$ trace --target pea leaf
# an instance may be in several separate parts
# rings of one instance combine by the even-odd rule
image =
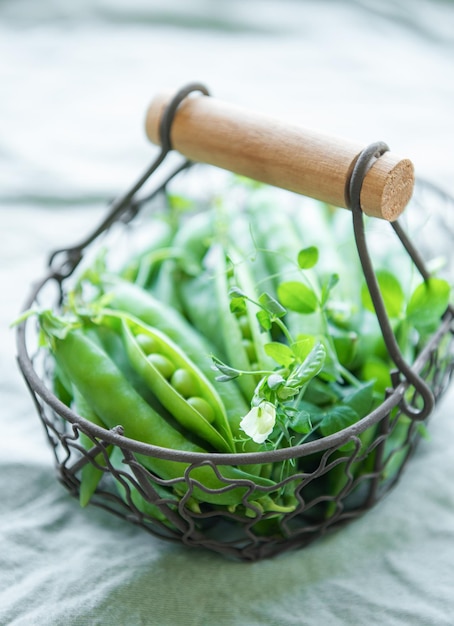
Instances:
[[[328,300],[330,292],[339,281],[339,274],[331,274],[325,282],[322,287],[321,298],[321,306],[324,307]]]
[[[391,318],[398,318],[404,313],[405,297],[399,281],[392,273],[386,270],[377,270],[376,276],[387,314]],[[366,283],[361,288],[361,298],[364,308],[374,313],[375,311]]]
[[[390,366],[382,360],[376,357],[372,356],[364,361],[361,371],[361,377],[365,380],[374,382],[374,391],[378,393],[384,394],[387,388],[391,386]]]
[[[230,304],[230,311],[233,313],[244,313],[246,310],[246,296],[242,290],[235,286],[229,290]]]
[[[75,321],[70,321],[61,317],[56,316],[51,310],[45,310],[37,314],[40,322],[40,330],[43,331],[47,338],[51,339],[54,338],[64,340],[69,332],[81,325]]]
[[[243,313],[246,311],[246,307],[245,300],[242,298],[232,298],[230,302],[230,311],[233,313]]]
[[[372,407],[374,392],[374,381],[370,381],[363,384],[358,388],[343,397],[343,403],[355,410],[359,417],[361,418],[368,414]]]
[[[338,359],[341,364],[347,367],[349,366],[355,357],[358,339],[356,334],[352,332],[346,332],[342,333],[338,333],[332,336],[333,342]]]
[[[229,289],[229,296],[232,298],[245,298],[247,297],[245,293],[238,287],[234,286]]]
[[[325,362],[326,356],[326,350],[322,343],[317,343],[303,362],[297,367],[295,369],[289,377],[287,381],[287,386],[292,387],[296,386],[300,387],[320,373]]]
[[[315,312],[318,307],[318,300],[314,291],[301,282],[293,281],[289,281],[279,284],[277,291],[278,299],[283,306],[290,310],[304,314],[309,314]]]
[[[214,371],[218,371],[222,374],[216,378],[219,382],[223,382],[237,378],[239,374],[238,371],[232,368],[224,363],[219,359],[216,356],[212,355],[213,364],[212,368]]]
[[[280,365],[284,367],[289,367],[293,362],[295,358],[293,351],[287,345],[277,342],[272,342],[265,344],[264,349],[266,354],[269,356]]]
[[[324,416],[324,410],[312,402],[307,401],[303,399],[299,402],[298,406],[298,410],[307,412],[310,416],[312,424],[320,423]]]
[[[359,415],[351,406],[340,404],[342,405],[335,406],[327,412],[325,414],[319,425],[319,428],[323,436],[328,436],[344,429],[359,421]]]
[[[321,380],[318,378],[314,378],[309,384],[304,395],[305,401],[310,402],[319,406],[335,403],[342,401],[342,398],[336,387],[331,384]]]
[[[310,432],[313,428],[310,413],[304,410],[300,410],[293,415],[289,419],[289,425],[292,430],[298,433],[302,434],[306,434]]]
[[[301,250],[298,254],[297,260],[298,264],[301,269],[309,269],[315,266],[318,261],[319,253],[318,249],[314,246],[311,246]]]
[[[314,347],[316,342],[315,338],[311,335],[303,336],[305,335],[299,335],[296,341],[290,346],[296,358],[301,361],[304,361],[310,352]]]
[[[286,313],[286,309],[272,296],[269,293],[265,292],[259,296],[259,302],[266,311],[275,316],[279,318],[284,316]]]
[[[270,330],[272,326],[271,317],[269,313],[267,311],[263,310],[259,310],[256,314],[257,319],[260,325],[263,330],[268,331]]]
[[[449,303],[450,293],[450,286],[445,280],[436,278],[430,278],[416,288],[411,297],[407,307],[407,318],[415,327],[418,331],[426,331],[437,326]]]

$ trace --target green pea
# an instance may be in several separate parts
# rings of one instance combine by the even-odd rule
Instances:
[[[135,338],[137,342],[145,354],[148,355],[153,353],[158,352],[159,348],[158,342],[152,337],[144,333],[138,333]]]
[[[215,414],[213,409],[210,405],[204,398],[197,396],[193,396],[188,398],[187,402],[205,418],[209,423],[213,422],[215,418]]]
[[[192,374],[188,370],[181,368],[177,368],[174,372],[171,377],[170,382],[173,388],[181,395],[185,398],[195,395],[198,391],[198,387],[197,382]]]
[[[175,365],[166,357],[158,353],[151,353],[147,358],[161,374],[166,380],[170,379],[175,370]]]

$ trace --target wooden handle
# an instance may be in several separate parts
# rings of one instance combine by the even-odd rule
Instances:
[[[330,136],[268,117],[206,96],[186,97],[176,112],[171,129],[172,147],[190,160],[210,164],[254,179],[326,202],[336,206],[347,208],[346,186],[358,156],[364,147],[354,142]],[[361,209],[368,215],[394,221],[401,214],[411,197],[414,184],[414,169],[410,160],[400,158],[389,151],[376,160],[365,176],[361,192]],[[159,129],[163,113],[173,94],[161,94],[152,101],[146,115],[146,134],[153,143],[160,145]]]

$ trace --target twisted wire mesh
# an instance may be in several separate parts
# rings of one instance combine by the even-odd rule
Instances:
[[[130,450],[126,442],[119,448],[114,462],[110,443],[95,436],[81,425],[70,424],[31,388],[36,406],[55,457],[55,465],[58,479],[75,498],[79,496],[81,473],[88,463],[96,467],[103,475],[91,502],[163,539],[181,542],[188,546],[207,549],[241,560],[258,560],[292,548],[301,548],[331,530],[338,528],[360,516],[381,500],[398,481],[421,436],[421,424],[406,416],[398,396],[394,407],[385,412],[378,421],[342,443],[314,453],[301,454],[293,459],[292,474],[277,482],[273,490],[285,491],[295,502],[294,509],[284,513],[265,512],[258,501],[272,489],[247,480],[235,482],[223,475],[222,461],[207,460],[190,463],[181,479],[166,480],[144,467],[136,452]],[[441,397],[451,381],[454,369],[454,329],[452,321],[428,354],[422,374],[430,384],[436,399]],[[244,492],[239,506],[231,508],[207,503],[194,505],[193,490],[211,491],[194,477],[194,472],[201,464],[209,466],[218,478],[224,491],[240,487]],[[45,379],[52,375],[45,360],[39,350],[33,358],[33,366]],[[405,393],[406,403],[418,404],[417,394],[410,386]],[[274,461],[270,472],[279,473],[283,461]],[[92,442],[90,448],[80,443],[81,432]],[[397,393],[390,389],[389,398]]]

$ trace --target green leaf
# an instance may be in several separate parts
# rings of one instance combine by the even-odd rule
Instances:
[[[237,372],[236,374],[230,375],[220,375],[215,377],[215,380],[218,382],[228,382],[235,379],[239,377],[239,375]]]
[[[314,246],[311,246],[301,250],[298,254],[297,260],[298,264],[301,269],[309,269],[315,266],[318,261],[319,253],[318,249]]]
[[[262,329],[266,331],[268,331],[272,328],[271,318],[270,314],[265,310],[261,310],[256,313],[256,315],[257,319]]]
[[[260,295],[258,300],[261,305],[266,311],[275,316],[279,318],[284,316],[286,313],[286,309],[272,296],[266,292],[265,292]]]
[[[287,345],[277,342],[272,342],[264,345],[265,353],[278,363],[284,367],[289,367],[293,362],[295,358],[293,351]]]
[[[283,282],[278,286],[277,293],[280,303],[285,307],[290,310],[304,314],[309,314],[315,312],[318,308],[318,300],[314,291],[302,283],[295,281]]]
[[[450,293],[450,285],[444,280],[436,278],[430,278],[421,284],[414,290],[407,307],[407,319],[414,325],[417,330],[426,331],[431,328],[435,329],[439,323],[441,317],[446,310],[449,303]]]
[[[405,296],[399,281],[392,273],[386,270],[377,270],[376,276],[387,314],[391,318],[397,318],[403,315],[405,303]],[[361,288],[361,298],[364,308],[372,312],[376,312],[373,305],[366,283]]]
[[[246,294],[239,288],[236,286],[234,286],[229,289],[229,297],[234,298],[247,298]]]
[[[230,311],[233,313],[243,313],[247,310],[245,298],[241,297],[233,297],[230,302]]]
[[[358,415],[361,418],[368,414],[372,407],[374,395],[374,381],[370,381],[363,384],[357,389],[343,396],[343,404],[352,408]]]
[[[319,428],[323,436],[328,436],[338,432],[350,426],[359,420],[358,413],[351,407],[343,404],[341,405],[335,406],[327,412],[325,414],[319,425]]]
[[[50,310],[46,310],[39,313],[38,316],[41,328],[48,337],[54,337],[61,340],[65,339],[68,333],[81,325],[78,321],[65,319],[57,316]]]
[[[328,278],[323,285],[321,295],[321,306],[323,307],[327,302],[331,291],[339,281],[339,274],[331,274]]]
[[[238,371],[224,363],[214,355],[212,357],[213,365],[213,369],[220,372],[223,376],[222,379],[223,381],[229,379],[235,378],[239,375]]]
[[[277,391],[277,398],[280,400],[284,402],[296,396],[299,392],[299,388],[294,386],[282,385]]]
[[[372,356],[365,361],[361,370],[361,378],[365,380],[374,382],[374,391],[381,394],[384,394],[387,388],[391,386],[390,366],[382,360],[376,357]]]
[[[320,423],[324,416],[324,411],[320,407],[313,403],[305,400],[301,400],[298,404],[298,410],[307,412],[310,415],[312,423]]]
[[[319,378],[315,378],[310,381],[304,395],[305,400],[319,406],[340,402],[341,398],[336,386],[321,380]]]
[[[316,342],[315,338],[311,335],[299,335],[296,342],[292,343],[290,347],[294,354],[296,358],[300,361],[304,361],[310,352],[314,347]]]
[[[295,369],[291,374],[287,381],[287,385],[290,387],[301,386],[319,374],[323,367],[326,357],[326,350],[322,343],[317,343],[303,362],[298,366]]]
[[[336,353],[339,361],[343,366],[348,367],[351,365],[356,354],[356,350],[358,341],[358,338],[356,334],[352,332],[338,332],[332,334],[332,338]]]
[[[310,413],[304,410],[300,410],[290,417],[289,421],[289,427],[294,431],[301,434],[306,434],[310,432],[313,428]]]

